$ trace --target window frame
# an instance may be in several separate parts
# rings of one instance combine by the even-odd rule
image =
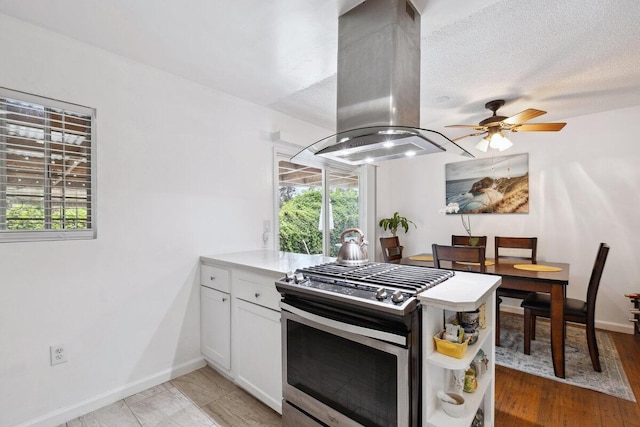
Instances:
[[[353,173],[358,175],[359,207],[359,218],[360,228],[364,233],[368,241],[367,233],[372,233],[376,231],[370,224],[372,216],[370,210],[375,210],[375,166],[365,165],[356,167],[335,163],[328,165],[324,161],[317,164],[308,164],[322,171],[322,200],[325,212],[329,212],[330,196],[329,198],[330,189],[328,183],[328,173],[330,169]],[[280,247],[279,237],[280,233],[279,226],[279,162],[283,160],[288,161],[301,150],[301,146],[282,141],[274,142],[273,157],[274,172],[273,185],[274,190],[273,205],[273,246],[277,251]],[[328,216],[325,216],[325,223],[323,227],[323,256],[330,256],[330,233]]]
[[[90,142],[88,160],[88,174],[90,181],[89,191],[91,196],[87,198],[87,208],[90,213],[90,221],[85,229],[53,229],[31,230],[16,230],[0,229],[0,243],[48,241],[81,240],[97,239],[97,163],[96,144],[97,138],[96,125],[97,113],[95,108],[89,107],[10,89],[0,86],[0,98],[8,98],[41,106],[46,109],[50,108],[64,110],[88,116],[91,120],[90,129]],[[6,227],[7,196],[6,192],[7,186],[6,161],[5,135],[3,131],[0,135],[0,221],[2,226]],[[48,185],[43,184],[43,196],[45,200],[51,198],[53,191]],[[4,117],[0,113],[0,127],[3,127]]]

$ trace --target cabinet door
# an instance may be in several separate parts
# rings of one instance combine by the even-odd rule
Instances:
[[[278,412],[282,413],[282,380],[280,312],[238,299],[234,299],[235,320],[234,333],[234,367],[236,374],[236,382],[241,386]]]
[[[231,300],[229,294],[205,287],[201,285],[201,351],[208,360],[227,370],[231,368],[231,343],[230,339],[231,327]]]

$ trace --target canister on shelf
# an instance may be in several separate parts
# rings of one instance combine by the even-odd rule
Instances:
[[[471,425],[471,427],[483,427],[484,425],[484,414],[482,408],[478,408]]]
[[[469,393],[475,392],[477,388],[478,384],[477,383],[475,371],[470,367],[466,370],[465,375],[465,379],[463,391]]]
[[[451,370],[451,388],[460,395],[464,388],[465,376],[466,372],[462,369],[458,370]]]
[[[466,329],[472,329],[476,330],[480,328],[479,320],[479,316],[480,310],[478,309],[474,311],[464,312],[458,312],[458,319],[461,326]]]
[[[474,358],[472,362],[471,366],[474,370],[477,378],[481,378],[483,374],[487,371],[488,367],[488,360],[481,348]]]

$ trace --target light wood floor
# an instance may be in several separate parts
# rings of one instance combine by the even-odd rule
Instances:
[[[207,366],[114,403],[68,422],[58,427],[138,427],[142,426],[167,427],[281,427],[281,416],[277,413],[226,379],[213,369]]]
[[[276,427],[281,425],[281,416],[221,376],[208,366],[66,423],[68,427],[89,426],[220,426],[263,426]],[[502,367],[496,365],[496,427],[572,426],[581,427],[640,427],[640,405],[600,393]],[[640,336],[616,333],[611,333],[636,398],[640,400]]]

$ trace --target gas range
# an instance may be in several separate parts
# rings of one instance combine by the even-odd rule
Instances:
[[[276,282],[276,287],[280,293],[314,299],[328,300],[345,305],[350,305],[362,309],[403,315],[416,309],[418,303],[416,294],[437,285],[454,276],[454,271],[404,265],[372,262],[361,266],[346,266],[335,263],[322,264],[296,270]]]

